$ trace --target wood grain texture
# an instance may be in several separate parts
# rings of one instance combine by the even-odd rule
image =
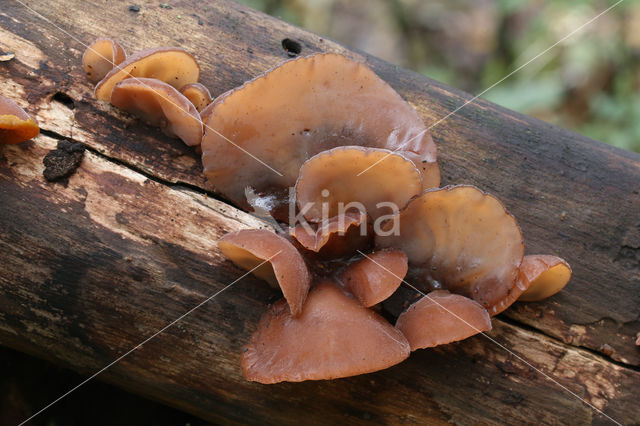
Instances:
[[[160,45],[181,45],[196,55],[202,67],[202,81],[216,96],[288,58],[280,43],[286,37],[301,41],[303,54],[332,50],[366,62],[416,108],[428,127],[471,98],[465,94],[235,4],[223,2],[198,6],[196,1],[177,1],[169,11],[152,2],[140,2],[141,12],[131,13],[126,2],[87,3],[76,0],[45,0],[28,4],[69,34],[64,33],[13,0],[6,1],[0,13],[0,49],[16,51],[16,60],[0,64],[0,93],[15,100],[37,117],[46,134],[70,136],[92,148],[66,187],[44,182],[41,160],[55,141],[45,136],[20,147],[0,147],[0,292],[0,343],[58,362],[87,374],[96,371],[243,273],[221,258],[214,241],[226,231],[263,225],[259,221],[203,193],[207,188],[196,153],[94,98],[80,66],[83,45],[102,35],[116,38],[131,52]],[[640,156],[619,150],[479,100],[431,129],[438,148],[444,183],[472,183],[498,196],[518,219],[526,239],[528,253],[552,253],[568,259],[575,273],[567,289],[545,302],[515,305],[496,321],[491,336],[621,423],[640,422],[634,396],[639,384],[640,351],[634,344],[640,321]],[[480,335],[461,344],[414,354],[408,361],[385,372],[330,382],[261,386],[244,381],[239,366],[239,349],[247,342],[263,309],[278,295],[249,276],[105,373],[103,379],[215,421],[290,422],[302,414],[311,422],[336,421],[356,423],[366,419],[382,422],[454,421],[463,424],[504,421],[553,423],[606,422],[605,418]]]

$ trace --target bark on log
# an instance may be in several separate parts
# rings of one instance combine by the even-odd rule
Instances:
[[[77,0],[47,0],[28,4],[7,0],[0,11],[0,49],[16,51],[16,59],[0,65],[0,93],[17,101],[38,119],[45,133],[34,142],[0,149],[0,343],[45,358],[90,375],[243,274],[216,251],[215,242],[220,235],[235,228],[264,226],[261,222],[208,195],[197,155],[189,148],[95,100],[79,63],[85,44],[102,35],[118,39],[130,52],[159,45],[181,45],[196,55],[203,69],[202,80],[216,96],[288,58],[280,40],[290,38],[300,41],[303,54],[333,50],[366,62],[410,102],[429,126],[466,101],[470,96],[235,4],[224,2],[203,6],[192,0],[177,2],[168,10],[153,2],[140,2],[140,13],[128,12],[129,3],[96,4]],[[637,154],[624,152],[482,101],[476,101],[433,128],[445,183],[473,183],[498,196],[517,217],[525,235],[528,253],[554,253],[566,258],[574,269],[574,278],[564,291],[545,302],[515,305],[495,321],[491,337],[620,423],[640,422],[636,393],[640,382],[640,352],[634,343],[640,324],[640,162]],[[244,381],[239,365],[239,350],[248,340],[262,312],[278,295],[252,277],[247,277],[101,375],[102,379],[214,421],[289,423],[301,418],[311,422],[455,422],[463,424],[485,422],[603,423],[607,419],[485,337],[478,336],[460,344],[414,353],[408,361],[387,371],[344,380],[263,386]],[[58,137],[71,137],[92,149],[66,186],[47,183],[42,176],[42,159]],[[31,8],[51,21],[42,20]]]

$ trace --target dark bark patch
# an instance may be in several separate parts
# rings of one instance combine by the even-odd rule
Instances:
[[[80,165],[84,156],[85,146],[80,143],[74,143],[64,140],[58,142],[57,148],[51,151],[44,157],[43,162],[45,169],[43,173],[46,180],[50,182],[55,182],[60,181],[66,185],[68,179]]]

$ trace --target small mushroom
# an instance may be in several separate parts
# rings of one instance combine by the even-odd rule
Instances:
[[[91,44],[84,53],[82,59],[83,67],[89,80],[95,83],[101,80],[116,66],[125,61],[127,56],[125,51],[121,45],[112,39],[104,38],[99,38]]]
[[[199,114],[193,104],[173,87],[159,80],[147,78],[125,79],[115,85],[111,98],[112,104],[141,118],[150,125],[159,126],[168,136],[181,138],[188,146],[198,146],[202,140],[203,127]]]
[[[519,267],[523,257],[524,248],[522,235],[515,219],[496,198],[472,186],[460,185],[427,191],[412,200],[396,219],[388,221],[382,228],[383,232],[376,235],[376,247],[398,247],[407,253],[412,277],[422,274],[422,279],[433,288],[443,287],[448,290],[472,298],[488,309],[505,298],[515,286]]]
[[[39,126],[24,110],[11,100],[1,95],[0,96],[0,144],[17,144],[33,138],[39,134]]]
[[[381,370],[399,363],[408,357],[410,349],[404,335],[376,313],[362,306],[332,283],[322,282],[310,292],[302,314],[294,319],[283,301],[276,303],[263,315],[256,331],[242,353],[242,365],[245,377],[249,380],[267,384],[285,381],[294,382],[309,380],[325,380],[352,376]]]
[[[302,165],[295,187],[297,204],[304,217],[308,220],[316,222],[326,219],[324,215],[331,217],[344,213],[347,206],[355,205],[374,220],[384,214],[389,215],[403,208],[411,198],[422,192],[422,176],[414,164],[403,156],[385,149],[368,148],[356,146],[344,146],[322,152],[312,157]],[[375,172],[361,173],[376,163],[380,163]]]
[[[186,85],[180,89],[180,93],[184,95],[196,108],[200,112],[212,102],[212,97],[209,91],[203,84],[197,82]]]
[[[413,304],[397,318],[396,328],[400,330],[408,340],[412,351],[436,346],[462,340],[479,333],[491,330],[491,321],[488,313],[481,305],[469,298],[440,290],[435,290]]]
[[[159,47],[139,52],[129,57],[109,72],[98,84],[95,89],[96,98],[103,101],[110,101],[112,91],[115,85],[121,81],[130,78],[154,78],[165,82],[178,89],[188,84],[197,82],[199,78],[200,68],[194,57],[183,49],[174,47]]]
[[[341,55],[329,53],[291,60],[217,99],[209,113],[202,145],[204,172],[209,180],[221,194],[239,206],[247,208],[243,190],[249,185],[259,193],[268,188],[286,188],[294,186],[303,162],[316,154],[338,146],[353,145],[387,149],[398,152],[411,160],[423,174],[423,188],[439,185],[439,171],[436,161],[436,147],[416,111],[387,84],[365,65],[351,60]],[[375,174],[380,170],[377,166],[364,173]],[[269,170],[264,164],[278,171],[281,175]]]
[[[408,270],[407,256],[399,249],[383,249],[370,254],[366,257],[347,266],[341,274],[341,280],[347,290],[352,294],[366,307],[370,307],[387,299],[395,292],[402,282]]]
[[[359,211],[350,211],[343,214],[331,218],[316,225],[307,224],[307,226],[300,224],[290,230],[292,237],[301,244],[300,245],[306,249],[316,253],[323,258],[337,258],[354,254],[358,249],[362,249],[372,242],[372,233],[368,226],[367,215]]]
[[[242,230],[227,234],[219,240],[218,246],[222,253],[238,266],[247,270],[251,270],[268,259],[268,262],[254,270],[253,274],[263,279],[275,287],[279,285],[294,317],[302,312],[303,305],[311,284],[311,275],[303,258],[293,245],[286,239],[268,230]]]
[[[494,316],[502,312],[512,305],[516,301],[530,302],[542,300],[560,291],[568,282],[571,276],[572,271],[567,262],[562,259],[555,256],[547,255],[526,255],[523,259],[519,269],[518,277],[515,285],[509,293],[500,301],[489,308],[490,316]]]
[[[568,263],[564,260],[558,257],[550,255],[528,255],[524,257],[520,269],[519,281],[527,288],[519,297],[518,301],[530,302],[542,300],[551,296],[563,289],[571,278],[572,270]]]

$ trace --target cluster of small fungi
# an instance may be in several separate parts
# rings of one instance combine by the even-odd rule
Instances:
[[[523,237],[515,219],[496,198],[470,185],[441,187],[435,145],[416,111],[368,67],[338,54],[322,54],[291,60],[211,101],[209,93],[198,81],[200,69],[194,58],[181,48],[156,48],[128,57],[116,42],[100,39],[82,57],[86,72],[96,85],[95,96],[134,114],[201,151],[204,172],[217,192],[238,206],[273,218],[283,227],[277,230],[243,230],[227,234],[217,243],[220,250],[236,264],[281,290],[285,298],[269,307],[241,356],[245,378],[262,383],[340,378],[385,369],[406,359],[411,351],[454,342],[491,329],[491,318],[517,301],[537,301],[555,294],[568,282],[572,271],[566,261],[551,255],[524,255]],[[380,314],[379,304],[395,294],[403,282],[424,295],[398,316],[394,326]],[[289,188],[295,188],[295,197],[290,197]]]

